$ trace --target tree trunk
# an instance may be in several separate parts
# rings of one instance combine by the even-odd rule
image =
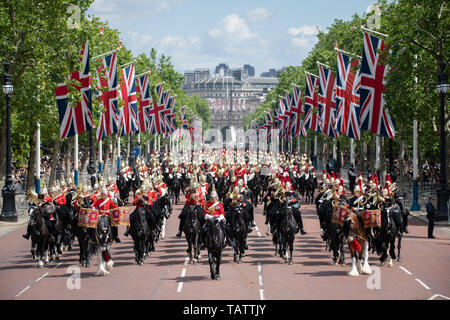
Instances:
[[[376,149],[376,138],[373,136],[370,137],[369,154],[369,163],[370,165],[369,174],[372,174],[375,170]]]
[[[399,155],[398,157],[399,159],[400,177],[397,177],[398,180],[400,185],[403,185],[405,181],[406,173],[406,166],[404,165],[406,149],[405,151],[405,144],[404,140],[401,140],[400,142]]]
[[[384,182],[386,175],[386,160],[385,147],[384,149],[385,143],[385,138],[380,138],[380,174],[379,181],[381,185],[382,181]]]
[[[80,174],[84,172],[86,168],[87,164],[87,161],[89,157],[89,149],[86,149],[83,153],[83,155],[81,159],[81,161]]]
[[[66,182],[68,181],[72,174],[71,162],[73,145],[72,143],[73,139],[73,137],[69,137],[67,141],[67,146],[65,156],[65,167],[66,171],[65,178]]]
[[[36,164],[36,130],[30,135],[29,140],[30,152],[27,171],[28,172],[26,186],[26,190],[33,189],[34,189],[35,181],[35,173],[34,175],[35,169],[40,170],[40,168],[35,168]]]
[[[51,185],[54,183],[57,169],[59,156],[61,148],[61,141],[59,137],[57,137],[53,152],[53,155],[51,169],[49,181],[49,185]],[[45,179],[45,177],[41,177],[41,179]]]

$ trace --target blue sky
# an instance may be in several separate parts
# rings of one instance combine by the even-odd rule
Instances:
[[[354,13],[362,15],[375,0],[343,0],[339,1],[325,0],[240,0],[96,0],[87,12],[108,21],[111,27],[119,30],[125,45],[136,54],[144,52],[148,53],[152,47],[166,55],[170,55],[176,69],[180,72],[197,68],[213,68],[220,63],[225,62],[233,69],[248,63],[255,67],[257,75],[271,68],[279,68],[290,65],[299,65],[316,43],[317,26],[322,32],[333,23],[334,19],[349,20]]]

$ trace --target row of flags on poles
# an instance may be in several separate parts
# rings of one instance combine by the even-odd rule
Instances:
[[[230,99],[226,98],[209,98],[208,101],[212,111],[215,112],[225,111],[228,112],[230,111]],[[232,105],[232,111],[235,112],[239,111],[237,112],[245,111],[247,110],[246,103],[246,99],[244,98],[234,98],[231,103]]]
[[[92,111],[92,98],[93,91],[97,93],[96,98],[102,101],[105,111],[99,116],[100,122],[96,129],[97,141],[101,141],[111,135],[121,136],[145,132],[167,136],[176,130],[176,95],[170,96],[170,90],[164,91],[162,83],[155,86],[156,96],[156,101],[152,99],[148,73],[143,74],[136,77],[134,62],[118,71],[117,60],[117,51],[104,56],[101,60],[101,65],[97,70],[98,77],[91,84],[89,46],[88,40],[81,50],[82,71],[72,72],[67,80],[77,80],[80,85],[74,85],[75,89],[81,92],[82,99],[75,107],[71,107],[68,102],[69,89],[67,83],[58,84],[55,91],[59,114],[60,130],[60,139],[66,138],[91,130],[94,126]],[[189,123],[186,118],[186,107],[183,107],[179,120],[183,127],[189,130]],[[119,99],[123,100],[124,104],[122,108],[119,108]]]
[[[361,61],[352,58],[338,50],[337,55],[337,68],[335,72],[325,65],[318,63],[318,75],[306,73],[306,86],[303,97],[304,106],[301,99],[303,92],[294,84],[291,92],[286,92],[285,96],[279,98],[279,106],[272,112],[266,111],[263,118],[252,123],[252,129],[280,129],[282,138],[301,136],[306,137],[306,129],[324,134],[333,138],[338,138],[340,134],[359,140],[362,130],[370,131],[381,136],[393,139],[395,134],[394,124],[386,108],[384,79],[390,68],[380,63],[381,55],[388,53],[383,39],[364,33],[364,49]],[[267,130],[267,139],[270,140],[271,130]]]

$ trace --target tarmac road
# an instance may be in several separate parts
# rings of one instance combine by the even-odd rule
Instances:
[[[90,300],[94,299],[107,300],[113,299],[128,300],[198,300],[246,300],[353,299],[361,300],[450,299],[450,236],[445,232],[435,231],[436,239],[428,239],[425,224],[418,219],[410,217],[409,233],[403,238],[402,249],[403,262],[394,261],[394,267],[381,267],[377,256],[371,253],[369,262],[373,270],[372,275],[362,275],[358,277],[351,277],[346,274],[352,266],[346,247],[346,263],[345,267],[332,265],[331,253],[325,251],[325,245],[320,236],[319,222],[314,205],[302,205],[302,215],[307,235],[296,234],[293,265],[286,264],[275,252],[271,239],[265,235],[264,218],[261,205],[255,209],[256,228],[249,234],[248,243],[249,248],[241,264],[234,264],[232,250],[228,247],[224,250],[220,272],[222,277],[220,281],[210,279],[209,268],[206,251],[202,251],[202,260],[196,265],[188,264],[186,252],[187,243],[183,236],[180,240],[176,236],[182,204],[174,205],[174,211],[167,222],[165,239],[156,244],[156,249],[146,261],[144,266],[135,265],[132,238],[123,236],[126,227],[118,228],[122,244],[113,243],[112,254],[115,266],[108,276],[96,277],[97,263],[95,256],[90,268],[82,268],[78,262],[78,245],[76,240],[72,252],[64,252],[59,262],[51,262],[41,270],[37,266],[37,260],[32,260],[30,252],[30,242],[22,238],[26,225],[8,233],[0,238],[0,299],[6,300],[39,299]],[[79,275],[79,289],[73,278]]]

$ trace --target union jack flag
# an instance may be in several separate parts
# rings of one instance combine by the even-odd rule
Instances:
[[[91,97],[91,81],[90,72],[89,49],[88,40],[85,45],[81,49],[80,55],[81,53],[82,68],[81,72],[72,72],[70,78],[72,80],[76,80],[82,84],[80,86],[74,85],[77,90],[81,92],[82,96],[82,100],[78,102],[75,108],[72,108],[68,103],[67,95],[69,91],[66,83],[61,83],[55,88],[55,92],[59,114],[60,130],[60,139],[66,138],[88,131],[92,130],[93,125]]]
[[[310,129],[317,132],[322,132],[322,127],[320,121],[320,116],[318,106],[318,91],[317,87],[318,83],[318,77],[316,77],[307,73],[306,76],[305,104],[305,112],[304,125],[306,129]]]
[[[319,64],[319,85],[318,98],[319,112],[321,116],[322,129],[322,133],[326,135],[330,136],[334,138],[339,138],[338,133],[335,129],[336,106],[335,97],[335,93],[336,79],[332,71]]]
[[[136,85],[138,94],[139,110],[138,112],[139,116],[139,131],[142,132],[149,130],[151,121],[151,118],[149,110],[151,105],[153,101],[150,92],[149,78],[147,74],[141,76],[136,79]]]
[[[267,141],[271,141],[271,133],[273,125],[273,121],[272,116],[270,111],[267,111],[265,115],[265,128],[267,128]]]
[[[285,113],[288,107],[288,102],[285,97],[280,97],[279,109],[278,116],[278,124],[277,129],[283,129],[284,125]]]
[[[135,77],[135,68],[134,64],[124,68],[125,69],[121,69],[120,76],[121,96],[124,101],[123,114],[123,119],[122,128],[126,131],[121,134],[133,134],[139,133],[139,128],[137,104],[136,88]]]
[[[109,136],[118,132],[119,130],[118,90],[117,73],[117,53],[115,52],[109,55],[108,55],[101,60],[102,64],[98,70],[98,76],[97,89],[99,92],[101,88],[107,88],[107,90],[102,93],[99,98],[102,100],[105,111],[101,114],[100,125],[97,129],[97,141],[102,140]]]
[[[176,128],[176,111],[175,107],[176,101],[176,95],[170,98],[171,100],[169,103],[172,108],[171,110],[170,121],[171,128],[171,132],[174,132]]]
[[[291,112],[293,100],[293,98],[287,91],[285,101],[287,102],[286,107],[286,109],[284,113],[284,120],[282,128],[282,132],[281,136],[282,138],[286,138],[290,135],[289,128],[290,130],[291,116]]]
[[[294,84],[293,89],[293,91],[291,111],[291,119],[290,130],[291,136],[296,136],[300,134],[302,123],[301,116],[302,112],[302,108],[301,97],[302,93],[300,89],[296,86]]]
[[[187,122],[186,111],[186,106],[185,106],[180,109],[181,113],[180,118],[180,123],[182,124],[182,128],[184,129],[188,129],[189,125],[188,120]]]
[[[370,131],[379,135],[393,139],[395,135],[395,130],[393,122],[385,107],[386,102],[384,98],[384,91],[386,88],[383,83],[385,75],[389,72],[388,67],[379,63],[380,55],[378,51],[385,52],[386,48],[383,40],[364,32],[364,47],[361,68],[361,79],[360,104],[361,108],[360,123],[360,129]]]
[[[153,108],[150,108],[149,112],[150,114],[150,130],[149,130],[151,134],[162,134],[165,126],[164,119],[164,110],[165,106],[158,102],[154,101],[153,102]]]
[[[162,83],[155,85],[156,96],[157,94],[157,100],[159,104],[163,104],[163,100],[162,102],[163,96],[163,83]]]
[[[170,94],[170,90],[169,90],[165,92],[164,91],[162,98],[162,102],[164,106],[163,116],[164,114],[163,120],[164,124],[163,128],[163,132],[166,136],[169,132],[170,134],[170,125],[171,109],[170,102],[171,104]]]
[[[345,135],[358,140],[360,139],[359,118],[360,113],[359,100],[359,92],[361,81],[360,72],[354,72],[359,63],[359,60],[352,60],[346,55],[338,51],[337,61],[336,94],[336,107],[337,111],[336,128],[337,131]]]

